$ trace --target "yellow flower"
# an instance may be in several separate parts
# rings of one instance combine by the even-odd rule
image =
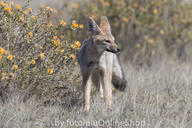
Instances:
[[[79,63],[77,62],[73,63],[76,65]]]
[[[158,10],[157,12],[157,9],[153,9],[153,14],[157,14]]]
[[[65,26],[66,24],[67,23],[63,20],[61,20],[60,23],[60,25]]]
[[[58,39],[54,40],[53,39],[53,43],[56,47],[57,46],[60,44],[60,40]]]
[[[49,11],[53,12],[53,9],[51,8],[49,8]]]
[[[5,7],[4,10],[8,12],[10,14],[12,14],[11,8],[7,7]]]
[[[136,45],[136,48],[141,48],[141,46],[138,42]]]
[[[54,41],[55,40],[59,38],[57,36],[53,36]]]
[[[49,5],[48,7],[47,5],[46,10],[53,12],[53,7],[52,9]]]
[[[71,44],[70,47],[74,49],[76,49],[76,46],[73,44]]]
[[[0,4],[1,5],[4,7],[8,7],[8,3],[7,5],[4,1],[1,1]]]
[[[9,55],[8,54],[7,59],[12,60],[13,60],[14,56],[13,55]]]
[[[81,24],[80,23],[79,28],[83,29],[81,28],[84,28],[84,26],[85,25]]]
[[[41,46],[38,47],[41,49],[43,49],[43,47]]]
[[[104,2],[105,7],[106,6],[110,6],[110,4],[107,0],[106,2]]]
[[[78,4],[74,3],[73,5],[72,3],[72,8],[74,9],[78,8]]]
[[[0,55],[0,61],[2,59],[2,55]]]
[[[60,38],[63,39],[64,39],[64,35],[60,35]]]
[[[146,41],[150,44],[153,44],[154,42],[154,40],[153,39],[149,39]]]
[[[24,19],[21,15],[19,18],[20,21],[23,21]]]
[[[19,10],[21,10],[21,6],[18,4],[17,3],[16,8]]]
[[[47,73],[51,75],[52,73],[53,75],[53,69],[49,68],[47,69]]]
[[[31,60],[31,64],[36,64],[36,62],[33,58],[33,60]]]
[[[34,33],[30,32],[27,34],[31,37],[34,35],[32,34]]]
[[[135,8],[138,7],[138,3],[136,1],[133,5]]]
[[[13,65],[12,68],[16,70],[18,69],[18,66],[17,65]]]
[[[128,23],[129,19],[127,17],[123,17],[122,20],[127,23]]]
[[[44,59],[45,56],[44,53],[41,53],[40,56],[41,59]]]
[[[33,16],[31,16],[32,19],[36,22],[37,22],[37,17]]]
[[[76,59],[76,55],[72,54],[71,53],[71,58],[74,59]]]
[[[60,41],[57,36],[53,36],[53,40],[54,38],[53,43],[56,47],[57,46],[60,44]]]
[[[27,11],[25,10],[24,9],[23,14],[27,15]]]
[[[5,7],[4,10],[10,12],[11,10],[11,8],[7,7]]]
[[[29,12],[32,13],[32,8],[28,8]]]
[[[63,53],[64,53],[64,49],[61,49],[60,52]]]
[[[0,47],[0,55],[7,54],[7,51]]]
[[[76,41],[76,46],[79,48],[81,45],[82,44],[78,41]]]
[[[72,24],[73,29],[74,28],[77,28],[79,25],[76,23]]]

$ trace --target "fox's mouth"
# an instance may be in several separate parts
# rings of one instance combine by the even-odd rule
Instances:
[[[107,52],[117,53],[120,52],[120,49],[114,50],[110,49],[106,49]]]

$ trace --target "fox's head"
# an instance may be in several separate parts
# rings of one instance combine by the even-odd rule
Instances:
[[[101,22],[99,27],[92,18],[89,18],[88,21],[88,28],[91,38],[93,38],[94,42],[95,47],[96,45],[97,50],[104,51],[106,51],[114,53],[120,52],[120,48],[116,45],[114,38],[114,37],[111,33],[111,29],[110,25],[106,16],[102,16],[101,18]]]

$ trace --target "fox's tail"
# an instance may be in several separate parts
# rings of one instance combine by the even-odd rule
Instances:
[[[124,77],[123,79],[118,76],[114,73],[113,72],[112,79],[112,83],[115,88],[121,91],[124,91],[126,87],[126,81]]]
[[[124,73],[120,64],[119,61],[118,57],[115,55],[114,58],[113,66],[112,81],[113,86],[117,89],[121,91],[124,91],[126,87],[127,82],[126,82]]]

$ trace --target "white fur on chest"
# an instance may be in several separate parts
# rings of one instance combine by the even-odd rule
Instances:
[[[99,62],[99,66],[101,69],[105,69],[105,70],[109,68],[110,66],[112,69],[113,61],[113,53],[108,52],[104,52],[100,58]]]
[[[121,67],[119,63],[118,57],[115,55],[113,57],[113,72],[115,72],[115,74],[121,78],[123,78],[123,73]]]

